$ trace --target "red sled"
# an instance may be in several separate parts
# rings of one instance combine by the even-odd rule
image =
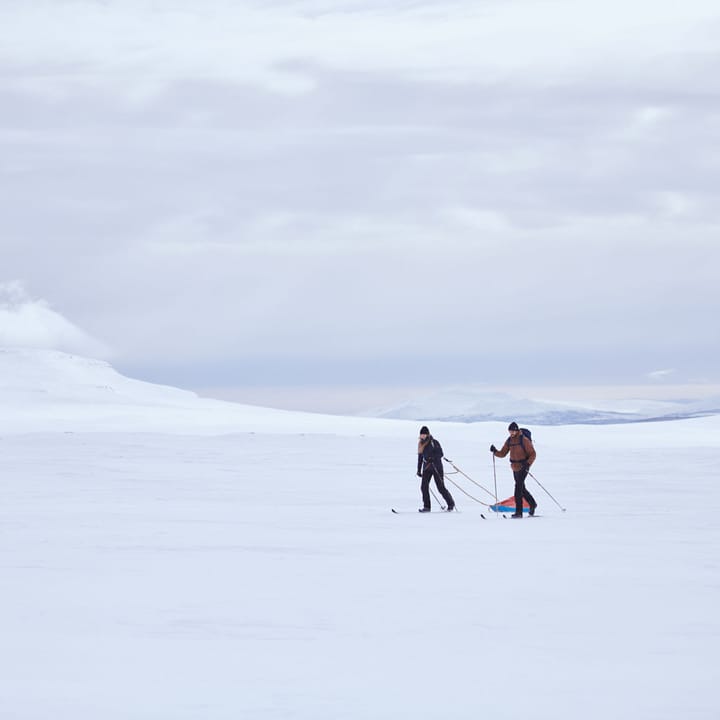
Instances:
[[[501,501],[494,505],[489,506],[489,509],[495,512],[504,512],[515,513],[516,509],[516,504],[513,496]],[[523,507],[522,509],[523,513],[528,513],[530,508],[529,504],[523,498]]]

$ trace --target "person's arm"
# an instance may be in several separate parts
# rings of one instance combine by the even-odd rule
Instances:
[[[418,452],[417,473],[418,475],[422,475],[421,474],[423,459],[423,445],[420,441],[418,444]]]
[[[526,463],[529,469],[531,465],[532,465],[536,458],[536,452],[533,445],[532,441],[528,438],[524,436],[523,443],[523,447],[526,453],[527,457]]]
[[[495,450],[493,454],[497,457],[503,458],[507,455],[510,450],[509,440],[506,440],[504,444],[500,450]]]

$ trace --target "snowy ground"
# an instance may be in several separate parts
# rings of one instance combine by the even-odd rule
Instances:
[[[708,719],[719,718],[720,554],[718,463],[720,459],[720,418],[627,426],[534,428],[539,455],[534,474],[568,510],[564,513],[532,482],[542,518],[516,521],[480,517],[480,508],[451,486],[462,513],[420,516],[415,461],[416,424],[355,418],[337,423],[341,434],[327,434],[334,420],[315,416],[313,433],[303,434],[279,422],[282,431],[221,435],[187,432],[63,432],[13,433],[6,421],[0,441],[3,463],[0,527],[2,674],[0,716],[5,720],[339,719],[397,718]],[[505,438],[500,424],[432,426],[448,455],[471,476],[492,488],[492,463],[486,447]],[[499,494],[512,493],[508,463],[497,461]],[[393,516],[390,506],[414,511]]]

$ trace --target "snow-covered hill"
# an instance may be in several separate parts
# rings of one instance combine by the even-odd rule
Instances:
[[[182,405],[198,398],[194,393],[171,387],[153,384],[128,378],[120,374],[107,362],[91,359],[54,350],[19,348],[0,348],[0,397],[4,403],[31,404],[70,402],[84,404],[119,404]]]
[[[720,414],[720,396],[703,400],[663,401],[628,398],[621,401],[598,402],[592,405],[566,402],[553,402],[517,397],[507,394],[469,387],[445,389],[397,406],[366,412],[366,416],[424,421],[440,421],[469,423],[478,422],[519,420],[526,424],[544,425],[591,424],[607,424],[680,419]]]
[[[342,425],[344,419],[249,406],[198,397],[195,393],[171,387],[153,384],[125,377],[105,362],[52,350],[17,348],[0,348],[0,432],[60,431],[148,431],[190,433],[223,433],[252,431],[272,428],[276,432],[301,432],[305,429],[331,433],[336,426]]]
[[[122,375],[106,362],[53,350],[18,348],[0,348],[0,433],[52,431],[77,432],[157,432],[199,434],[210,434],[264,431],[278,433],[360,433],[367,424],[356,418],[280,410],[203,398],[192,392],[132,379]],[[403,422],[376,419],[374,426],[386,432],[395,425],[397,432],[407,432]]]

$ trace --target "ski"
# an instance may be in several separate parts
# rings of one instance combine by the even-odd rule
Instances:
[[[391,511],[396,514],[411,514],[415,515],[436,514],[451,514],[446,510],[433,510],[427,513],[420,512],[416,510],[406,510],[391,508]],[[454,510],[450,512],[459,512]]]
[[[428,513],[422,513],[418,511],[406,510],[391,508],[391,512],[395,514],[411,514],[415,515],[436,514],[451,514],[460,513],[462,512],[456,509],[452,511],[448,512],[447,510],[433,510]],[[486,519],[485,515],[481,513],[480,516],[484,521]]]

